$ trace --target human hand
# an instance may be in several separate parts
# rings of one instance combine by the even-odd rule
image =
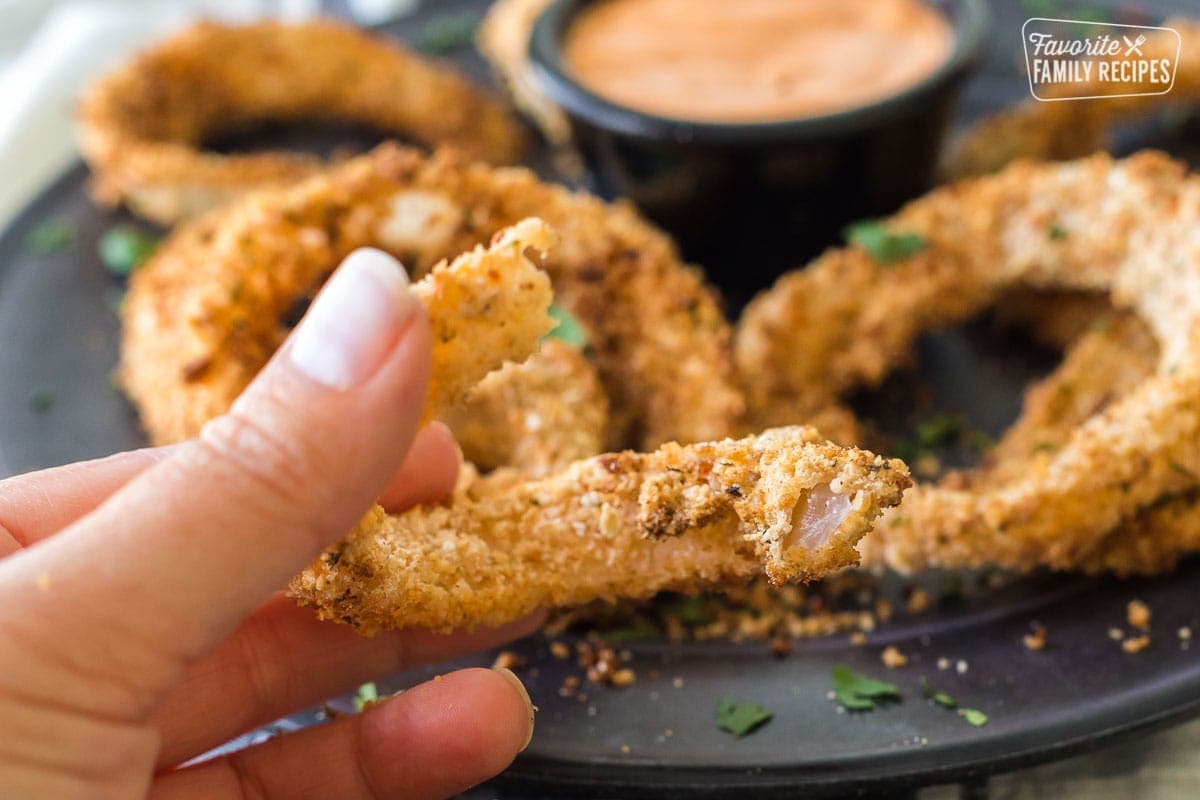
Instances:
[[[405,630],[365,640],[348,627],[319,622],[279,593],[279,587],[355,524],[378,497],[391,510],[437,499],[452,489],[459,461],[450,431],[435,423],[417,432],[430,366],[430,331],[398,263],[377,251],[358,251],[336,272],[298,328],[227,415],[211,422],[195,441],[46,470],[0,483],[0,797],[168,798],[437,797],[454,794],[501,771],[528,741],[534,719],[527,695],[511,673],[478,669],[453,672],[363,712],[195,766],[172,768],[247,730],[391,671],[488,647],[531,631],[537,620],[450,637]]]

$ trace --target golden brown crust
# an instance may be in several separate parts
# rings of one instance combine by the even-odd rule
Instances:
[[[967,475],[975,486],[1011,481],[1022,474],[1039,474],[1045,470],[1054,453],[1068,441],[1075,427],[1153,375],[1159,348],[1144,324],[1134,315],[1110,313],[1098,319],[1075,340],[1054,372],[1028,389],[1020,417],[985,458],[981,468]],[[1176,496],[1167,496],[1127,519],[1098,542],[1074,567],[1088,573],[1109,572],[1121,575],[1160,573],[1173,567],[1183,555],[1200,549],[1200,490],[1193,489]]]
[[[474,157],[505,164],[517,160],[523,147],[523,132],[499,104],[448,67],[422,59],[402,46],[329,19],[298,24],[266,22],[237,26],[204,21],[152,47],[96,82],[82,98],[78,114],[83,155],[94,171],[94,192],[98,200],[111,204],[124,202],[139,215],[163,224],[190,217],[256,188],[284,186],[319,172],[322,162],[310,156],[277,152],[223,155],[198,149],[213,135],[257,121],[327,119],[361,124],[428,145],[449,144]]]
[[[805,271],[789,275],[749,307],[739,327],[736,354],[754,415],[759,404],[786,397],[793,405],[816,410],[832,405],[850,388],[879,381],[922,329],[958,321],[987,306],[1002,289],[1020,285],[1076,290],[1110,290],[1114,305],[1137,312],[1162,349],[1154,374],[1076,427],[1040,471],[1014,470],[1010,480],[977,489],[918,485],[897,512],[885,515],[863,546],[864,563],[909,571],[934,566],[1072,567],[1087,555],[1099,540],[1140,509],[1192,486],[1188,473],[1200,474],[1200,361],[1196,350],[1200,309],[1200,245],[1194,240],[1200,213],[1200,181],[1161,154],[1145,153],[1119,162],[1104,155],[1053,166],[1018,163],[995,175],[942,188],[911,204],[887,222],[893,229],[917,233],[929,242],[926,250],[902,263],[880,264],[857,246],[829,252]]]
[[[133,278],[123,313],[122,378],[153,440],[160,443],[193,436],[206,420],[224,411],[287,334],[283,320],[293,305],[313,292],[335,264],[357,246],[376,246],[394,253],[417,275],[441,259],[465,251],[529,215],[544,218],[555,230],[561,242],[541,264],[553,283],[556,299],[587,328],[592,359],[610,403],[609,449],[632,444],[649,447],[668,441],[716,440],[738,430],[743,400],[732,380],[729,327],[698,271],[681,263],[670,240],[622,204],[612,205],[538,181],[528,170],[468,164],[445,152],[429,159],[412,150],[387,145],[294,187],[257,193],[177,229]]]
[[[1132,94],[1142,90],[1153,94],[1076,102],[1042,102],[1031,99],[1014,108],[988,116],[974,125],[952,143],[943,171],[952,180],[992,173],[1019,158],[1046,160],[1064,160],[1082,157],[1105,148],[1107,131],[1115,122],[1143,115],[1159,106],[1200,98],[1200,21],[1181,17],[1168,20],[1164,25],[1178,31],[1183,44],[1170,32],[1151,32],[1141,49],[1147,59],[1164,58],[1175,59],[1177,50],[1179,59],[1175,83],[1167,94],[1159,94],[1162,85],[1144,84],[1123,84],[1122,90]],[[1112,88],[1095,84],[1095,92],[1087,92],[1088,82],[1049,87],[1042,93],[1057,96],[1103,95]]]
[[[467,460],[484,471],[508,466],[530,477],[543,477],[576,461],[603,452],[609,406],[594,368],[577,348],[553,338],[543,342],[539,350],[523,362],[506,364],[469,391],[463,401],[442,414],[441,419],[450,427]]]
[[[449,505],[419,508],[391,517],[375,511],[348,537],[293,581],[291,591],[301,603],[315,607],[323,618],[349,623],[368,633],[384,628],[413,626],[442,630],[504,623],[542,607],[573,605],[600,598],[645,597],[663,589],[685,589],[745,579],[765,571],[775,580],[810,579],[855,562],[855,544],[882,510],[897,503],[910,481],[903,463],[825,443],[813,429],[800,427],[769,431],[757,437],[685,446],[670,444],[653,453],[616,452],[577,462],[558,474],[473,498],[460,493]],[[837,514],[821,516],[830,500]]]
[[[252,275],[210,275],[216,283],[202,291],[180,294],[171,291],[171,269],[186,268],[188,261],[166,261],[166,269],[137,275],[125,309],[122,382],[155,443],[171,442],[193,437],[206,421],[224,412],[286,334],[281,323],[286,297],[272,297],[273,284],[251,281]],[[487,250],[479,246],[448,264],[441,263],[411,289],[425,306],[434,336],[431,377],[425,419],[456,403],[485,375],[508,360],[521,361],[537,348],[539,338],[554,326],[547,312],[553,296],[547,275],[525,257],[526,249],[545,252],[554,243],[554,234],[542,221],[530,218],[500,232]],[[330,255],[329,241],[324,241],[313,259],[291,249],[285,237],[263,241],[247,255],[263,259],[273,280],[315,285],[328,266],[346,254]],[[302,202],[295,208],[302,231],[304,206]],[[226,279],[236,280],[240,290],[224,289]]]
[[[1089,291],[1085,292],[1041,290],[1021,286],[1000,293],[992,309],[993,318],[1000,326],[1019,329],[1041,344],[1061,350],[1065,349],[1093,326],[1113,313],[1112,305],[1106,293]]]

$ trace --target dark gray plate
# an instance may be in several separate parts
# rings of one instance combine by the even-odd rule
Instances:
[[[688,796],[840,794],[960,780],[1052,759],[1200,712],[1200,658],[1182,647],[1175,633],[1182,625],[1200,629],[1200,563],[1193,560],[1163,579],[1120,583],[1063,576],[1037,576],[921,617],[900,616],[855,648],[844,635],[798,642],[791,658],[774,659],[763,644],[630,645],[639,680],[629,689],[586,688],[587,702],[558,696],[563,677],[579,669],[549,657],[541,640],[531,638],[517,648],[530,662],[522,674],[540,711],[535,741],[503,778],[502,787],[559,797],[566,790],[605,796]],[[116,357],[118,323],[109,306],[121,283],[104,272],[95,254],[98,235],[128,216],[96,209],[85,197],[86,171],[76,166],[50,187],[0,237],[0,473],[9,474],[143,445],[133,411],[108,382]],[[938,407],[964,411],[976,425],[997,432],[1013,417],[1024,381],[1046,368],[1045,355],[997,340],[985,326],[926,339],[921,348],[923,368]],[[1000,7],[992,67],[970,89],[965,104],[971,114],[1021,96],[1014,60],[1019,11]],[[905,701],[865,714],[843,714],[827,699],[832,665],[841,663],[900,684]],[[774,720],[751,737],[735,740],[714,727],[714,704],[726,695],[763,704],[775,713]],[[1124,624],[1125,602],[1137,596],[1154,608],[1153,647],[1138,655],[1125,654],[1106,632]],[[920,698],[920,675],[991,717],[985,728],[971,728],[961,718]],[[78,232],[72,245],[42,256],[27,247],[28,232],[47,219],[67,219]],[[1047,625],[1051,642],[1044,652],[1029,652],[1020,642],[1033,619]],[[911,665],[887,673],[878,654],[889,643],[910,654]],[[380,689],[396,689],[450,667],[443,665],[382,680]],[[939,657],[968,664],[964,673],[936,668]],[[476,2],[439,3],[438,11],[480,7]],[[417,18],[394,29],[410,36],[423,22]],[[479,61],[461,52],[462,63],[479,73]],[[455,664],[489,664],[490,654]]]

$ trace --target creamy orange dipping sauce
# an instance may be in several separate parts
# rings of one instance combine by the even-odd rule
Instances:
[[[955,41],[949,22],[938,12],[918,0],[604,0],[582,11],[565,35],[564,56],[568,70],[584,87],[615,104],[664,117],[713,122],[749,122],[791,119],[819,115],[863,105],[899,92],[928,76],[948,59]]]

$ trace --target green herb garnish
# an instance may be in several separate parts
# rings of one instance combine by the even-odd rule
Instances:
[[[357,711],[361,712],[367,704],[377,701],[379,697],[377,687],[373,681],[360,685],[353,700],[354,707]]]
[[[630,625],[606,631],[602,634],[602,640],[611,643],[630,643],[659,641],[664,638],[664,633],[650,620],[639,617]]]
[[[1048,231],[1048,236],[1051,241],[1060,241],[1066,239],[1068,234],[1061,226],[1056,223],[1051,225]]]
[[[557,304],[551,304],[548,310],[549,316],[557,322],[556,326],[542,338],[558,339],[574,347],[582,349],[587,346],[588,341],[586,332],[576,318],[569,312]]]
[[[708,599],[704,597],[682,596],[664,603],[662,610],[668,615],[676,617],[679,621],[689,625],[702,625],[711,621],[713,614],[713,610]]]
[[[44,413],[54,406],[55,400],[55,396],[49,392],[44,390],[40,390],[33,393],[30,398],[30,406],[33,411],[37,413]]]
[[[27,247],[35,254],[44,255],[69,245],[75,239],[75,229],[73,224],[65,220],[59,219],[50,219],[39,224],[29,232],[27,239]]]
[[[480,22],[480,16],[472,13],[448,13],[432,17],[422,29],[417,40],[417,48],[427,54],[440,55],[470,45],[473,41]]]
[[[882,220],[867,220],[848,225],[842,233],[848,243],[860,246],[879,262],[888,263],[904,260],[928,247],[928,241],[919,234],[911,232],[890,232]]]
[[[978,709],[964,708],[957,712],[971,725],[975,727],[982,727],[988,723],[989,719],[988,715]]]
[[[835,700],[846,709],[852,711],[865,711],[874,709],[877,701],[900,700],[902,696],[897,686],[856,674],[849,667],[842,665],[835,665],[832,670]]]
[[[945,414],[938,414],[918,424],[915,434],[918,446],[923,449],[931,450],[951,443],[963,432],[965,424],[961,416]]]
[[[937,414],[919,423],[911,436],[903,438],[897,441],[894,448],[896,455],[907,461],[916,461],[923,457],[932,455],[940,448],[953,444],[964,446],[978,453],[984,453],[996,444],[992,437],[983,431],[970,428],[961,415]]]
[[[739,738],[748,735],[765,724],[773,718],[773,714],[760,705],[753,703],[739,703],[730,697],[725,697],[718,702],[716,709],[716,721],[719,728]]]
[[[955,698],[943,691],[935,689],[923,675],[920,679],[920,684],[923,696],[937,704],[946,708],[956,708],[958,704]]]
[[[991,449],[995,444],[995,439],[984,431],[972,429],[966,432],[964,437],[966,445],[971,449],[978,453],[984,453]]]
[[[98,244],[98,250],[101,261],[110,272],[123,276],[128,275],[150,257],[157,245],[156,239],[128,226],[118,226],[107,231],[101,238]]]
[[[958,715],[963,717],[967,723],[975,727],[981,727],[987,724],[989,719],[988,715],[978,709],[968,708],[960,708],[957,700],[946,692],[938,690],[930,684],[926,677],[922,676],[920,680],[922,695],[941,707],[957,710]]]

